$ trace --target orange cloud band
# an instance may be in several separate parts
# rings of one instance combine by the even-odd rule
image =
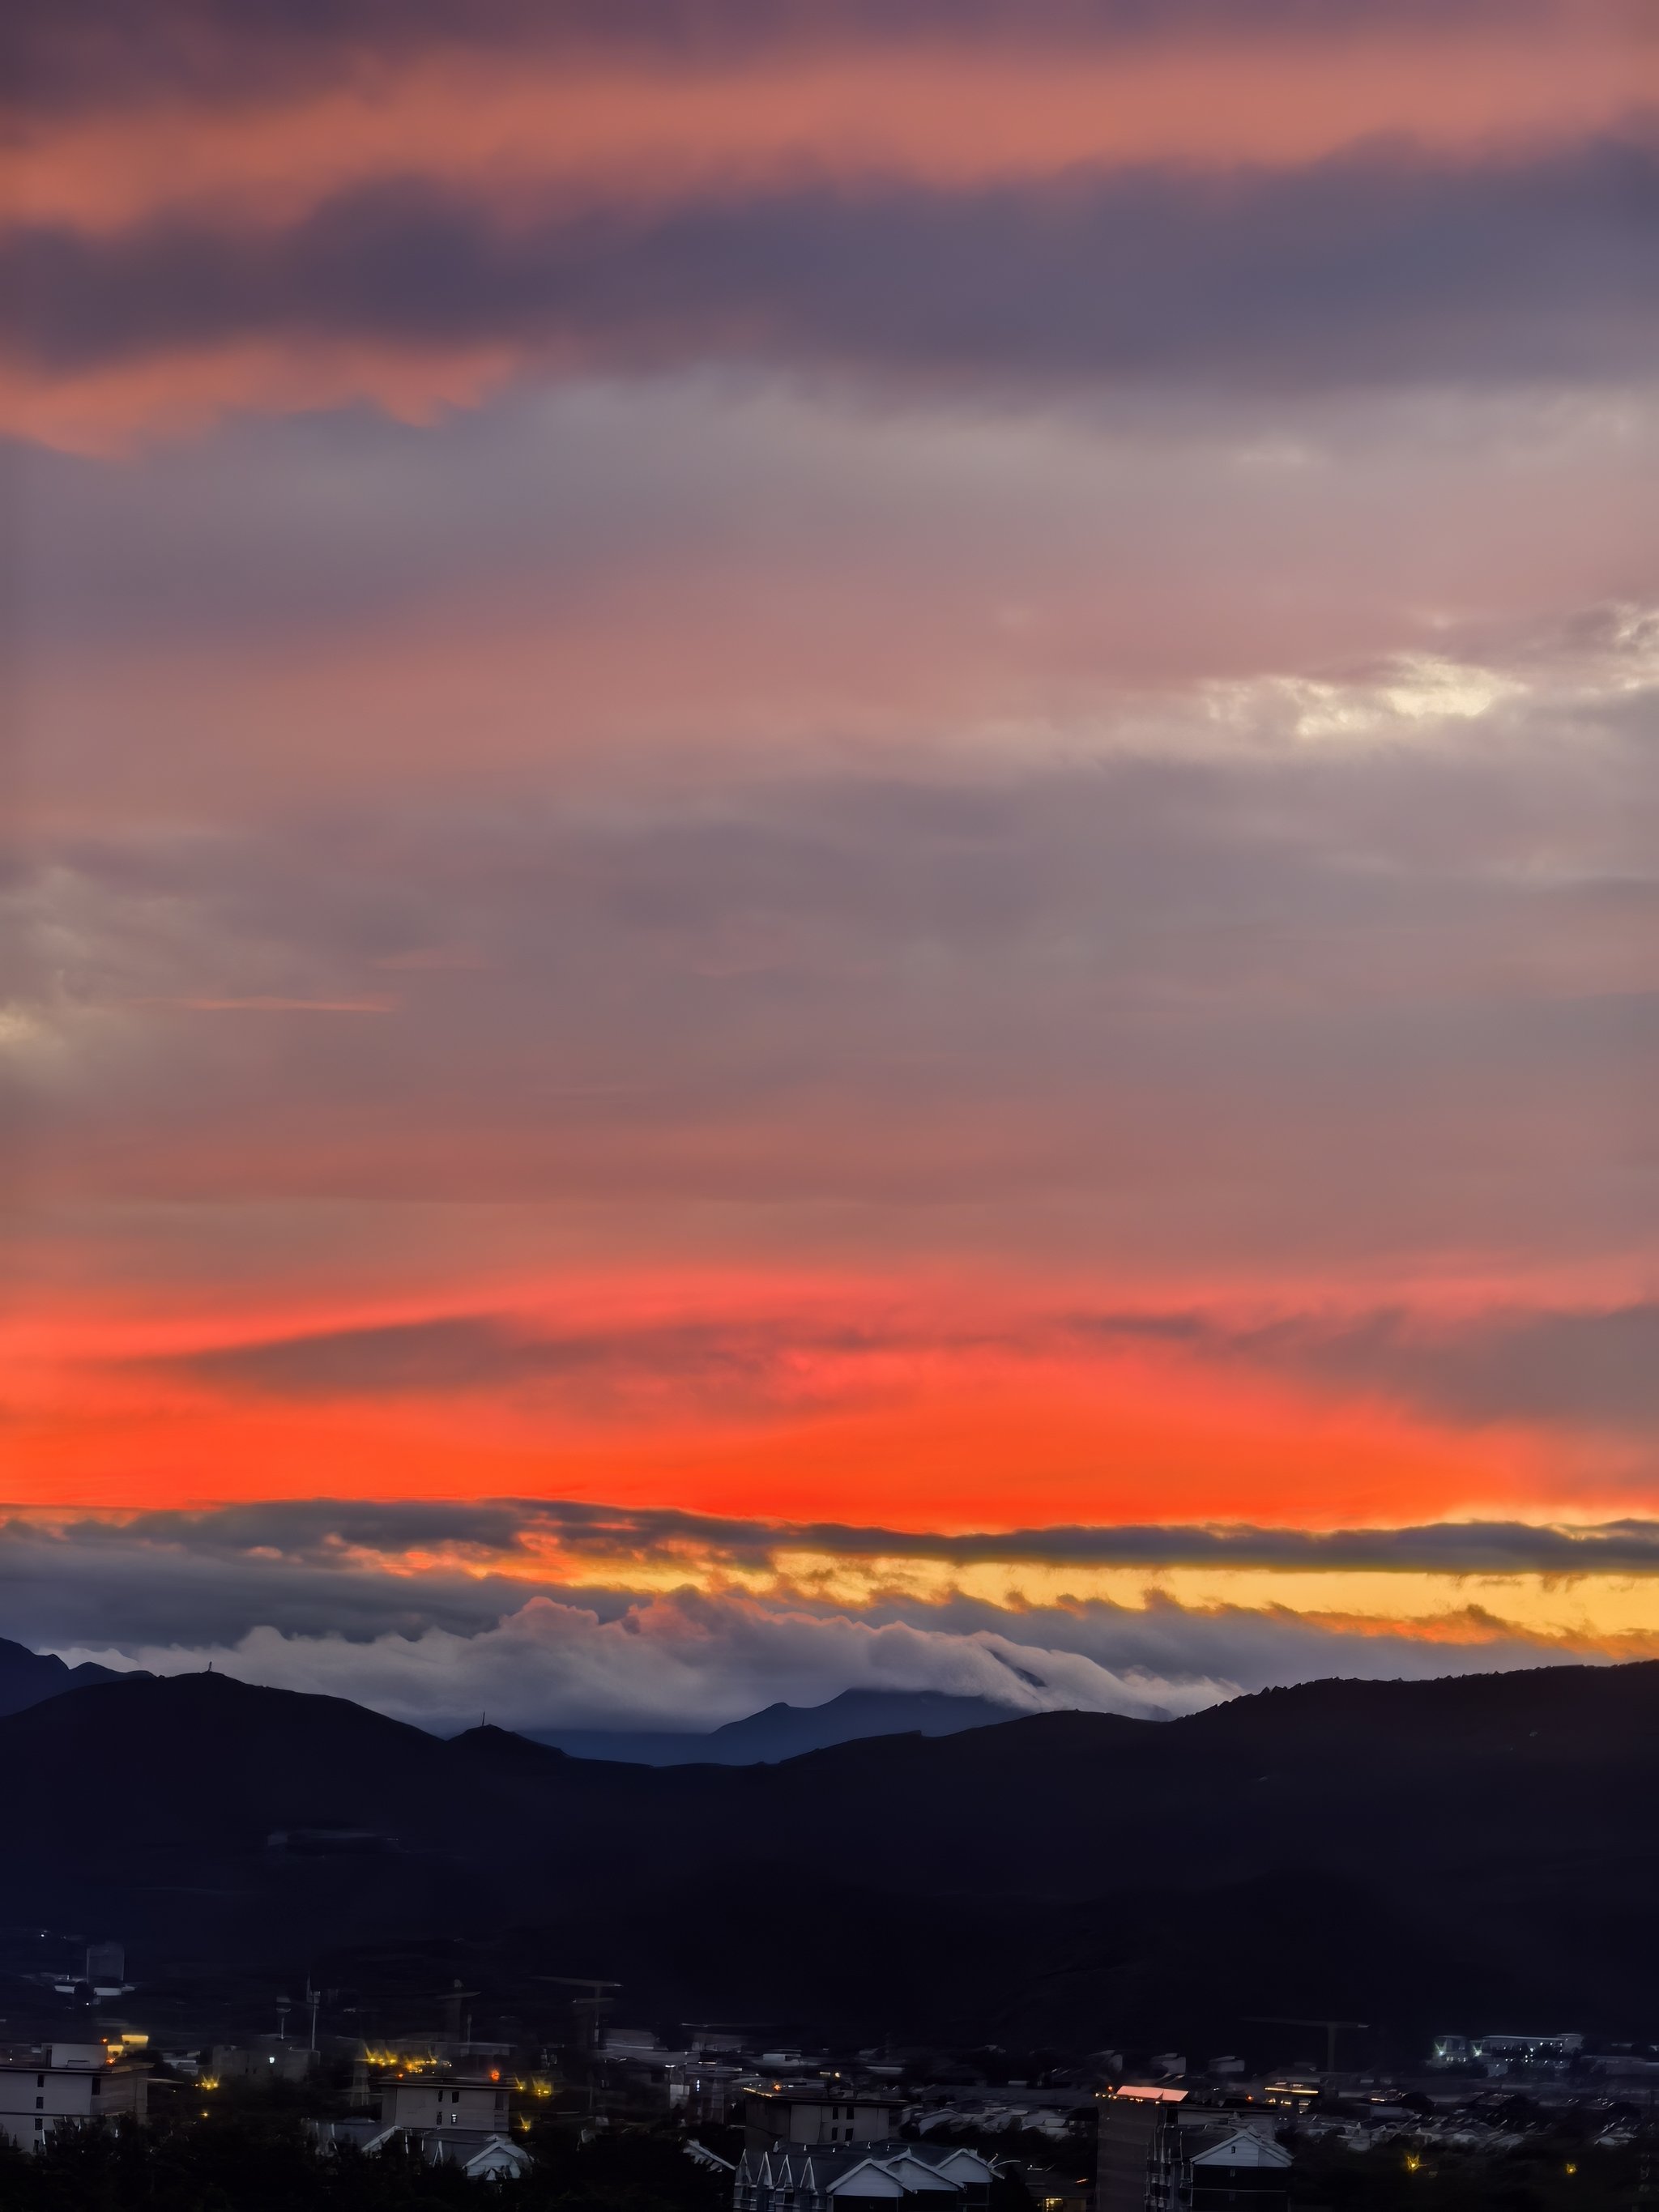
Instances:
[[[782,1316],[775,1299],[763,1327],[738,1316],[609,1321],[582,1301],[590,1336],[534,1339],[455,1321],[258,1340],[191,1354],[182,1323],[81,1329],[69,1313],[16,1344],[9,1494],[33,1504],[173,1505],[328,1493],[368,1498],[547,1495],[713,1514],[896,1525],[938,1531],[1137,1520],[1293,1522],[1310,1528],[1482,1510],[1625,1510],[1650,1494],[1638,1447],[1521,1407],[1504,1419],[1409,1398],[1386,1353],[1379,1372],[1356,1376],[1339,1339],[1334,1380],[1321,1371],[1322,1344],[1277,1371],[1157,1321],[1091,1334],[1013,1314],[963,1314],[947,1334],[875,1303]]]

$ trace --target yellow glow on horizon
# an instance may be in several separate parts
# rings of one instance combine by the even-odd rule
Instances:
[[[418,1582],[438,1576],[511,1584],[522,1598],[583,1608],[586,1592],[617,1592],[649,1601],[680,1592],[859,1614],[887,1605],[939,1610],[962,1600],[1010,1615],[1018,1633],[1042,1641],[1042,1613],[1066,1614],[1097,1606],[1131,1613],[1253,1614],[1349,1636],[1395,1636],[1450,1646],[1521,1641],[1548,1652],[1616,1659],[1659,1656],[1659,1571],[1532,1570],[1457,1571],[1413,1565],[1344,1567],[1319,1565],[1133,1563],[988,1557],[962,1560],[907,1553],[896,1539],[890,1550],[863,1553],[811,1548],[781,1531],[775,1545],[736,1557],[690,1532],[661,1542],[621,1534],[604,1549],[573,1547],[534,1522],[532,1508],[521,1535],[508,1547],[441,1542],[396,1553],[342,1545],[334,1555],[339,1568]],[[33,1516],[45,1522],[122,1516],[59,1514]]]
[[[684,1590],[857,1612],[894,1602],[941,1608],[961,1598],[1015,1615],[1100,1606],[1141,1614],[1164,1607],[1187,1613],[1278,1615],[1342,1634],[1396,1634],[1441,1644],[1470,1644],[1515,1638],[1609,1657],[1659,1656],[1659,1573],[1458,1572],[1413,1568],[1091,1563],[1023,1559],[957,1561],[894,1553],[859,1556],[781,1546],[766,1558],[738,1562],[683,1540],[669,1551],[570,1552],[552,1540],[539,1546],[532,1534],[523,1548],[489,1557],[434,1549],[388,1557],[365,1554],[356,1564],[417,1580],[428,1574],[462,1572],[475,1579],[499,1577],[580,1606],[583,1589],[621,1591],[648,1599]]]
[[[1101,1605],[1139,1613],[1165,1607],[1188,1613],[1279,1614],[1346,1633],[1399,1633],[1464,1644],[1514,1637],[1627,1657],[1659,1649],[1659,1573],[1455,1572],[1414,1568],[1334,1568],[1293,1565],[1203,1565],[1004,1560],[960,1562],[898,1553],[860,1556],[780,1547],[763,1563],[738,1564],[686,1548],[670,1555],[543,1553],[472,1568],[543,1589],[555,1582],[578,1603],[582,1588],[617,1589],[647,1597],[688,1588],[702,1595],[737,1595],[859,1612],[891,1601],[942,1607],[960,1598],[1015,1614]]]
[[[860,1608],[895,1598],[941,1605],[960,1596],[1012,1613],[1100,1603],[1141,1613],[1165,1604],[1188,1612],[1288,1613],[1310,1620],[1354,1628],[1370,1621],[1411,1628],[1453,1622],[1553,1638],[1659,1638],[1659,1576],[1597,1574],[1567,1577],[1534,1572],[1459,1574],[1412,1569],[1334,1569],[1279,1566],[1095,1565],[1016,1561],[963,1565],[927,1559],[851,1559],[780,1553],[775,1558],[780,1589]]]
[[[1101,1605],[1140,1613],[1165,1605],[1185,1612],[1283,1613],[1350,1632],[1396,1631],[1465,1642],[1508,1634],[1608,1650],[1659,1638],[1659,1573],[1456,1572],[1415,1568],[1089,1563],[1024,1559],[956,1561],[896,1553],[859,1556],[781,1547],[763,1559],[738,1562],[684,1542],[669,1552],[572,1553],[552,1542],[538,1547],[533,1540],[523,1549],[489,1557],[434,1549],[390,1558],[366,1554],[356,1564],[414,1579],[441,1572],[508,1580],[580,1604],[583,1589],[619,1590],[647,1598],[687,1589],[705,1595],[740,1595],[860,1611],[890,1601],[942,1607],[961,1598],[1014,1613]]]

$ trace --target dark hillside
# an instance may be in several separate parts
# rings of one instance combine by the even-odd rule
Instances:
[[[51,1697],[100,1682],[123,1680],[119,1672],[86,1661],[72,1668],[55,1655],[37,1653],[21,1644],[0,1638],[0,1717],[23,1711]]]
[[[1154,2035],[1259,2012],[1332,2012],[1425,2026],[1502,2015],[1648,2033],[1659,1972],[1659,1897],[1650,1876],[1659,1815],[1659,1664],[1410,1683],[1329,1682],[1262,1694],[1175,1723],[1054,1713],[945,1736],[867,1738],[774,1765],[652,1767],[579,1759],[490,1728],[445,1742],[343,1701],[253,1688],[217,1674],[112,1683],[58,1696],[0,1722],[0,1758],[21,1787],[0,1839],[0,1870],[19,1917],[120,1928],[139,1956],[290,1957],[295,1948],[447,1932],[472,1940],[511,1925],[558,1971],[605,1973],[681,2017],[817,2016],[878,2032],[1076,2037]]]

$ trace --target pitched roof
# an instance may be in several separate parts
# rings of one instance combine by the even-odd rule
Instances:
[[[522,2175],[532,2163],[528,2153],[521,2147],[498,2135],[492,2134],[478,2150],[461,2162],[463,2172],[471,2177],[507,2168]]]
[[[897,2197],[914,2192],[892,2164],[867,2157],[829,2181],[825,2193],[834,2196],[844,2194],[860,2197]]]
[[[1291,2154],[1280,2144],[1249,2129],[1238,2129],[1227,2132],[1219,2141],[1191,2155],[1190,2164],[1209,2166],[1262,2167],[1282,2168],[1292,2164]]]
[[[744,2150],[736,2176],[740,2183],[808,2194],[898,2196],[954,2191],[989,2180],[993,2169],[987,2160],[965,2146],[888,2142],[872,2144],[776,2145],[764,2151]],[[859,2189],[849,2185],[854,2174],[862,2178]]]

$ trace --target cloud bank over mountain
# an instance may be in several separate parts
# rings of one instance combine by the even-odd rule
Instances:
[[[787,1528],[533,1501],[498,1500],[474,1505],[320,1501],[116,1516],[11,1519],[0,1534],[0,1606],[11,1632],[65,1656],[172,1673],[212,1664],[252,1681],[348,1696],[441,1732],[487,1711],[508,1727],[713,1727],[776,1700],[817,1705],[849,1688],[925,1689],[988,1698],[1014,1711],[1059,1709],[1175,1714],[1247,1690],[1331,1674],[1397,1678],[1659,1653],[1659,1526],[1639,1522],[1590,1528],[1474,1524],[1324,1533],[1241,1528],[1056,1529],[951,1538],[831,1526]]]

